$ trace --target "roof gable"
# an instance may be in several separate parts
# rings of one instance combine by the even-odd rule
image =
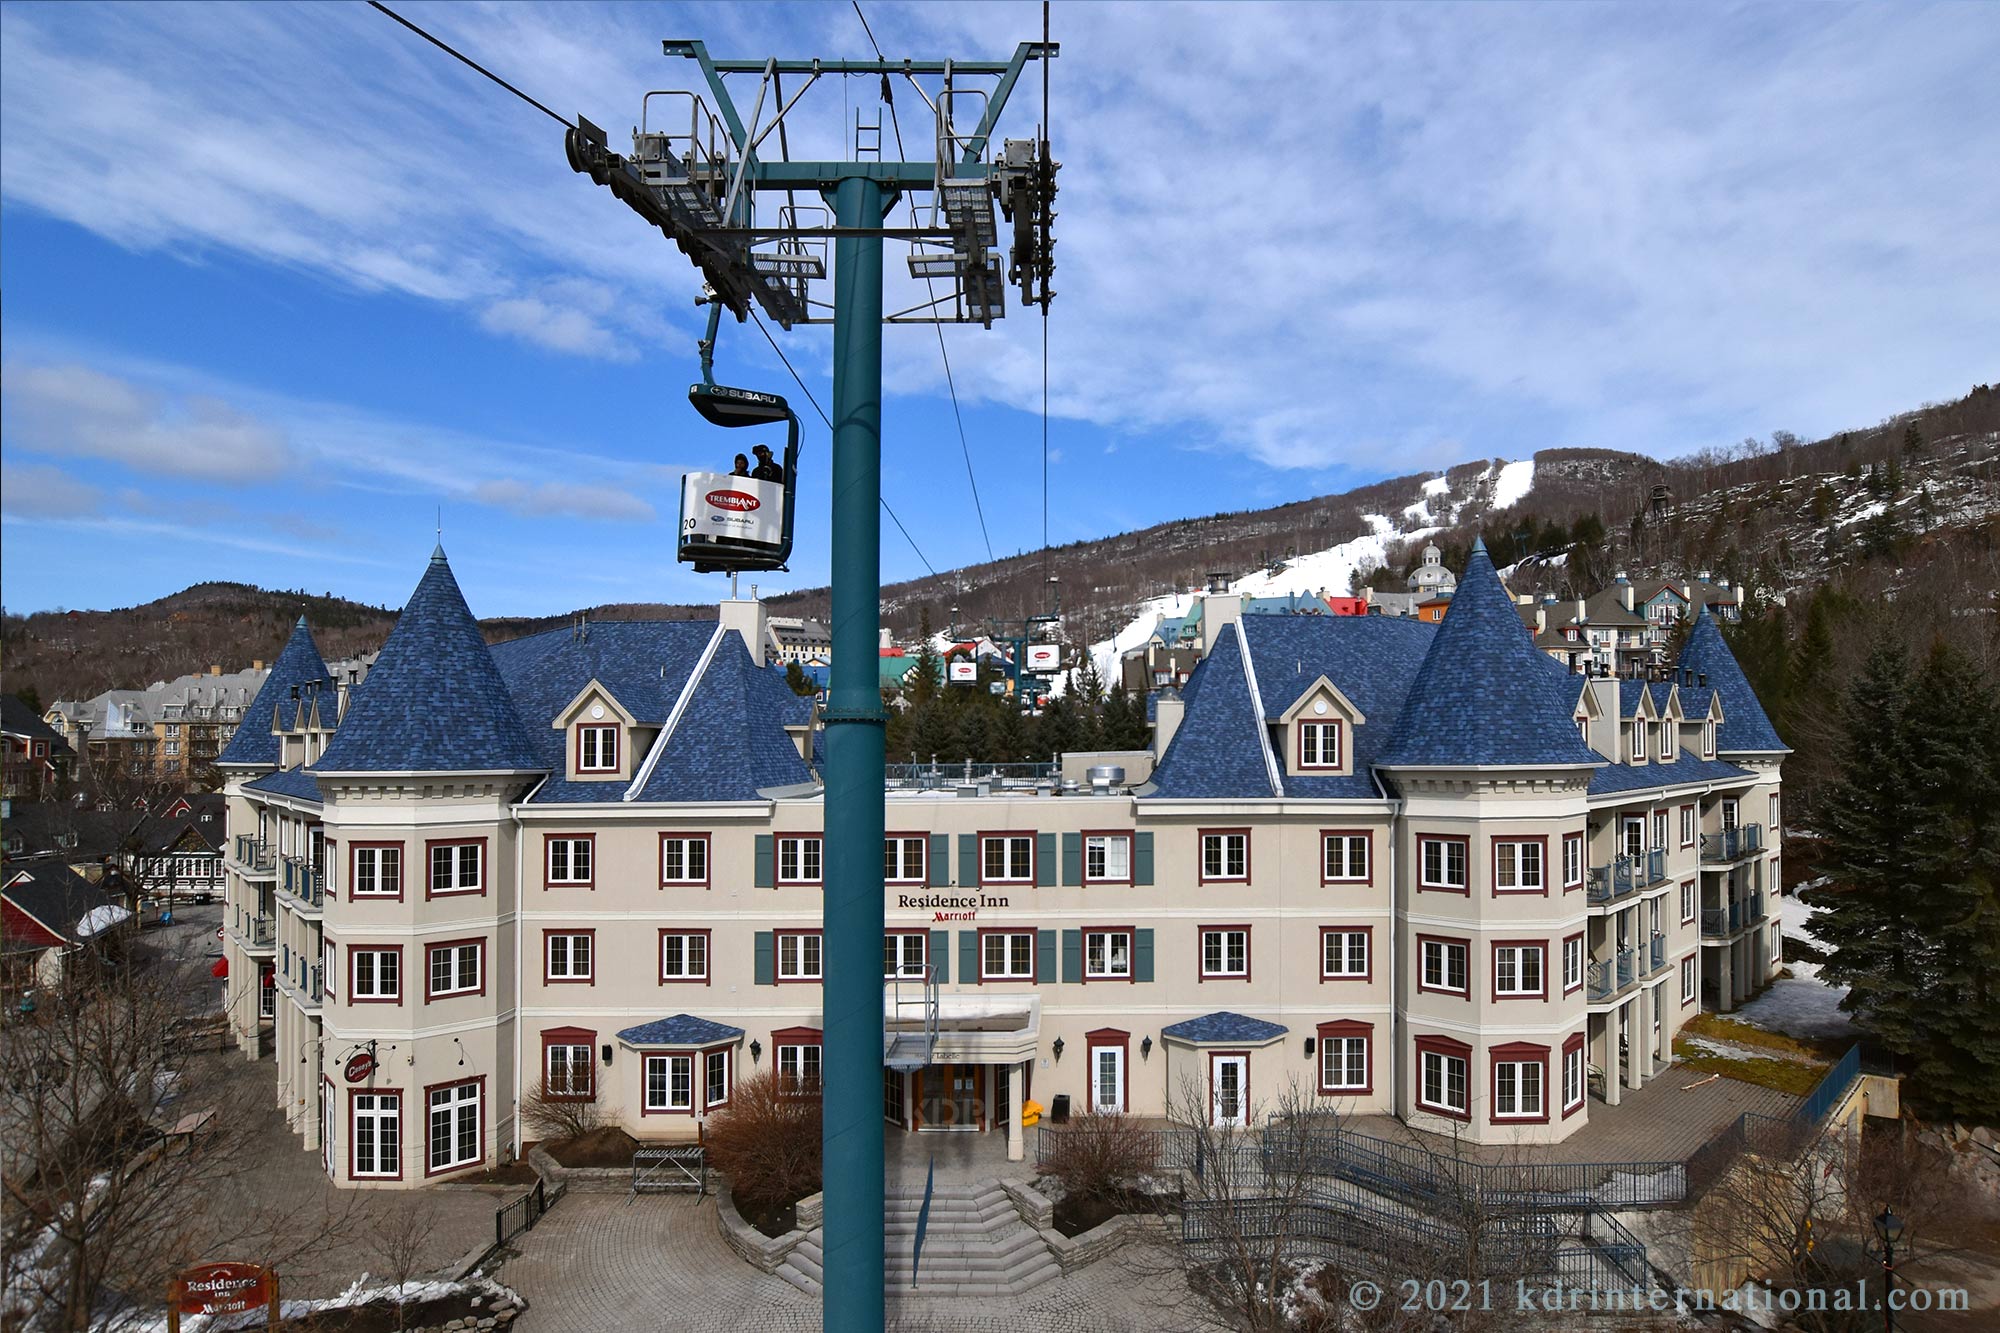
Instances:
[[[628,798],[641,801],[732,801],[760,799],[768,790],[811,784],[813,777],[785,728],[802,720],[802,700],[785,685],[782,670],[756,665],[740,633],[732,629],[716,635],[715,649],[702,672],[688,685],[688,696],[670,732],[663,732]]]
[[[1281,794],[1272,783],[1272,762],[1244,665],[1240,625],[1226,625],[1188,683],[1184,717],[1153,776],[1151,796],[1223,799],[1271,797]],[[1281,618],[1272,618],[1266,623],[1281,623]]]
[[[292,703],[292,691],[308,681],[329,679],[329,673],[302,614],[259,690],[246,709],[233,737],[215,761],[220,765],[247,765],[276,767],[281,760],[281,742],[272,730],[279,720],[281,706]],[[289,730],[291,709],[284,719]]]

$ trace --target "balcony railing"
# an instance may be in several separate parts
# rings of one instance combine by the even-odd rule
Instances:
[[[275,857],[268,844],[248,834],[239,834],[236,839],[236,861],[245,868],[260,872],[271,872],[275,867]]]
[[[1726,908],[1704,908],[1701,915],[1701,932],[1704,937],[1723,938],[1734,934],[1746,925],[1746,911],[1751,904],[1741,901],[1728,903]]]
[[[1656,931],[1651,937],[1648,958],[1647,975],[1650,976],[1663,971],[1667,964],[1665,934]]]
[[[1616,901],[1666,877],[1665,849],[1653,849],[1636,855],[1618,856],[1608,865],[1591,868],[1586,898],[1591,904],[1599,905]]]
[[[1588,971],[1588,998],[1594,1001],[1608,999],[1631,986],[1635,981],[1638,949],[1628,948],[1618,952],[1613,958],[1591,962]]]
[[[240,933],[246,944],[255,947],[269,948],[275,945],[275,921],[269,916],[256,916],[246,921]]]
[[[286,857],[281,860],[280,885],[282,889],[305,905],[315,908],[323,908],[325,891],[324,873],[300,858]]]
[[[1726,862],[1757,853],[1763,849],[1763,830],[1761,824],[1751,823],[1702,835],[1701,856],[1704,862]]]

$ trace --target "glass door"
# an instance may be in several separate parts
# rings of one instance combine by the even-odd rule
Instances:
[[[1094,1114],[1115,1114],[1124,1111],[1125,1049],[1118,1046],[1100,1046],[1091,1049],[1092,1088],[1091,1109]]]
[[[1219,1055],[1212,1057],[1213,1122],[1220,1126],[1244,1126],[1247,1122],[1247,1057],[1240,1055]]]

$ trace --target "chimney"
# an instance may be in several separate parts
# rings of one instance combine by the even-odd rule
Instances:
[[[1586,601],[1580,598],[1574,601],[1575,619],[1579,624],[1587,622]]]
[[[1536,606],[1534,616],[1534,633],[1539,635],[1547,631],[1547,603]]]
[[[211,664],[208,669],[208,676],[215,677],[222,675],[222,667],[219,665]]]
[[[1154,762],[1156,766],[1163,758],[1184,717],[1185,703],[1179,692],[1170,688],[1159,691],[1156,699],[1153,744]]]
[[[1615,583],[1618,589],[1619,598],[1626,611],[1631,612],[1634,608],[1634,590],[1627,577],[1626,572],[1620,571],[1615,575]]]
[[[878,632],[879,636],[878,649],[886,649],[893,646],[890,629],[883,625]]]
[[[1241,619],[1243,599],[1241,594],[1211,592],[1203,598],[1202,631],[1202,645],[1204,652],[1212,650],[1223,627],[1237,622]]]
[[[1533,604],[1534,600],[1533,593],[1520,593],[1515,596],[1516,605],[1526,606]]]
[[[722,599],[719,604],[719,622],[724,629],[734,629],[740,634],[754,662],[761,666],[769,660],[768,631],[764,607],[762,601],[753,597],[746,599]]]
[[[1708,680],[1707,673],[1698,673],[1698,683],[1701,688],[1708,688]]]
[[[251,670],[256,671],[260,671],[264,669],[265,665],[263,659],[253,659]]]

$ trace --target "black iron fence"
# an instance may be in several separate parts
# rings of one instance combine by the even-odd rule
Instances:
[[[522,1196],[501,1206],[495,1212],[496,1245],[505,1245],[511,1238],[532,1228],[548,1210],[553,1202],[543,1181],[537,1180],[536,1184]],[[560,1187],[554,1197],[559,1200],[561,1193]]]

